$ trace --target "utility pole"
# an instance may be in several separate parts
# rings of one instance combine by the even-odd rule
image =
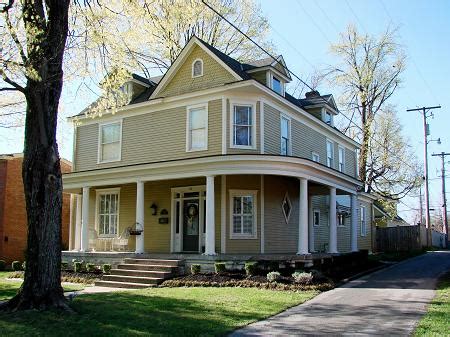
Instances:
[[[432,156],[437,156],[441,157],[441,165],[442,197],[442,210],[444,233],[445,237],[444,248],[448,248],[448,229],[447,208],[446,197],[445,176],[445,157],[450,155],[450,153],[441,152],[441,153],[436,154],[432,154]]]
[[[431,234],[430,230],[431,226],[430,221],[429,198],[429,191],[428,168],[428,151],[427,147],[428,143],[428,137],[429,133],[427,121],[427,117],[432,116],[432,113],[428,114],[430,110],[437,109],[441,108],[441,106],[435,106],[431,107],[425,107],[413,109],[407,109],[407,112],[418,111],[422,112],[423,119],[424,141],[424,165],[425,193],[425,203],[426,207],[425,212],[426,225],[427,235],[427,247],[431,246],[430,234]]]

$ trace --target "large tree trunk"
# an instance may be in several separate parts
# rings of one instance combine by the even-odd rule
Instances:
[[[63,82],[62,61],[68,29],[68,14],[69,0],[48,0],[44,3],[47,7],[45,12],[43,1],[29,0],[23,3],[24,21],[27,31],[27,46],[29,67],[39,76],[28,76],[25,91],[27,103],[25,129],[24,158],[22,172],[26,203],[28,227],[26,265],[24,282],[18,294],[1,307],[6,310],[46,309],[55,308],[69,309],[61,285],[61,221],[62,199],[62,181],[56,135],[58,108]]]

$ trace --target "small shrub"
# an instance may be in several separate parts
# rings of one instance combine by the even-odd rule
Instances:
[[[79,261],[75,261],[74,264],[74,271],[77,273],[82,272],[83,267],[83,263]]]
[[[4,271],[6,268],[6,262],[4,260],[0,260],[0,271]]]
[[[244,266],[246,273],[247,276],[252,276],[256,275],[257,269],[257,263],[255,262],[246,262]]]
[[[20,261],[13,261],[11,265],[12,270],[15,271],[21,271],[22,269],[22,263],[21,265]]]
[[[201,266],[198,264],[192,264],[191,267],[191,273],[194,274],[199,274],[201,270]]]
[[[278,272],[274,271],[275,272],[269,272],[267,275],[267,280],[270,282],[276,282],[280,280],[281,276],[282,275]]]
[[[313,277],[312,273],[300,272],[296,272],[292,274],[293,279],[294,277],[294,282],[298,284],[304,285],[308,285],[312,283],[313,279]]]
[[[269,271],[278,271],[279,269],[279,262],[277,261],[270,261],[269,264],[268,269],[269,267]]]
[[[69,266],[68,262],[61,262],[61,269],[63,270],[67,270],[68,268],[68,264]]]
[[[221,273],[226,271],[226,264],[223,262],[216,262],[214,266],[215,266],[215,272],[217,273]]]
[[[95,264],[91,263],[86,263],[86,271],[89,272],[95,272],[96,268]]]
[[[112,268],[111,264],[103,264],[102,269],[103,273],[105,274],[109,274]]]
[[[25,260],[22,264],[22,270],[24,270],[25,272],[26,268],[26,262]]]

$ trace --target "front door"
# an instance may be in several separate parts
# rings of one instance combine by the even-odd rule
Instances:
[[[183,203],[183,251],[190,252],[198,252],[199,248],[199,231],[200,227],[199,208],[199,199],[192,199],[190,200],[184,200]]]

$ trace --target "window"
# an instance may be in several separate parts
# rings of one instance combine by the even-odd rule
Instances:
[[[119,218],[119,189],[111,189],[107,190],[97,190],[97,227],[98,235],[101,236],[111,237],[116,236],[118,232]]]
[[[253,148],[254,146],[254,139],[255,135],[254,124],[254,105],[233,105],[232,128],[232,144],[234,147]]]
[[[338,212],[337,217],[338,226],[345,226],[345,220],[346,214],[344,213],[339,213]]]
[[[324,117],[324,122],[327,124],[332,126],[333,125],[332,120],[332,116],[330,112],[326,111],[325,110]]]
[[[315,153],[316,152],[312,152],[312,160],[319,163],[320,162],[320,158],[319,154]]]
[[[208,126],[208,114],[207,103],[202,105],[193,106],[187,108],[187,147],[186,151],[194,151],[207,150]]]
[[[273,90],[283,96],[282,83],[279,79],[274,76],[272,76],[272,88]]]
[[[313,225],[315,226],[319,226],[320,224],[320,210],[317,210],[317,209],[313,211]]]
[[[104,162],[118,161],[121,157],[121,122],[122,121],[108,124],[101,124],[99,128],[99,146],[98,161],[99,163]]]
[[[366,207],[362,206],[360,208],[360,218],[361,232],[361,236],[366,236],[367,232],[366,215]]]
[[[326,141],[327,153],[327,166],[333,168],[334,166],[334,143],[328,140]]]
[[[290,136],[291,134],[290,121],[287,117],[281,116],[281,155],[290,155],[291,151]]]
[[[345,168],[345,149],[343,147],[339,146],[338,148],[339,162],[338,169],[340,172],[344,172]]]
[[[283,214],[285,218],[286,223],[290,222],[289,221],[290,215],[291,215],[292,207],[290,199],[288,194],[286,191],[282,204],[282,208]]]
[[[192,65],[192,77],[199,77],[203,76],[203,61],[200,59],[198,59],[194,61]]]
[[[256,239],[256,214],[257,216],[256,207],[256,191],[242,191],[230,190],[230,198],[231,222],[230,227],[232,239]]]
[[[359,177],[359,161],[360,153],[360,149],[355,149],[355,160],[356,164],[355,167],[356,173],[355,171],[355,176]]]

